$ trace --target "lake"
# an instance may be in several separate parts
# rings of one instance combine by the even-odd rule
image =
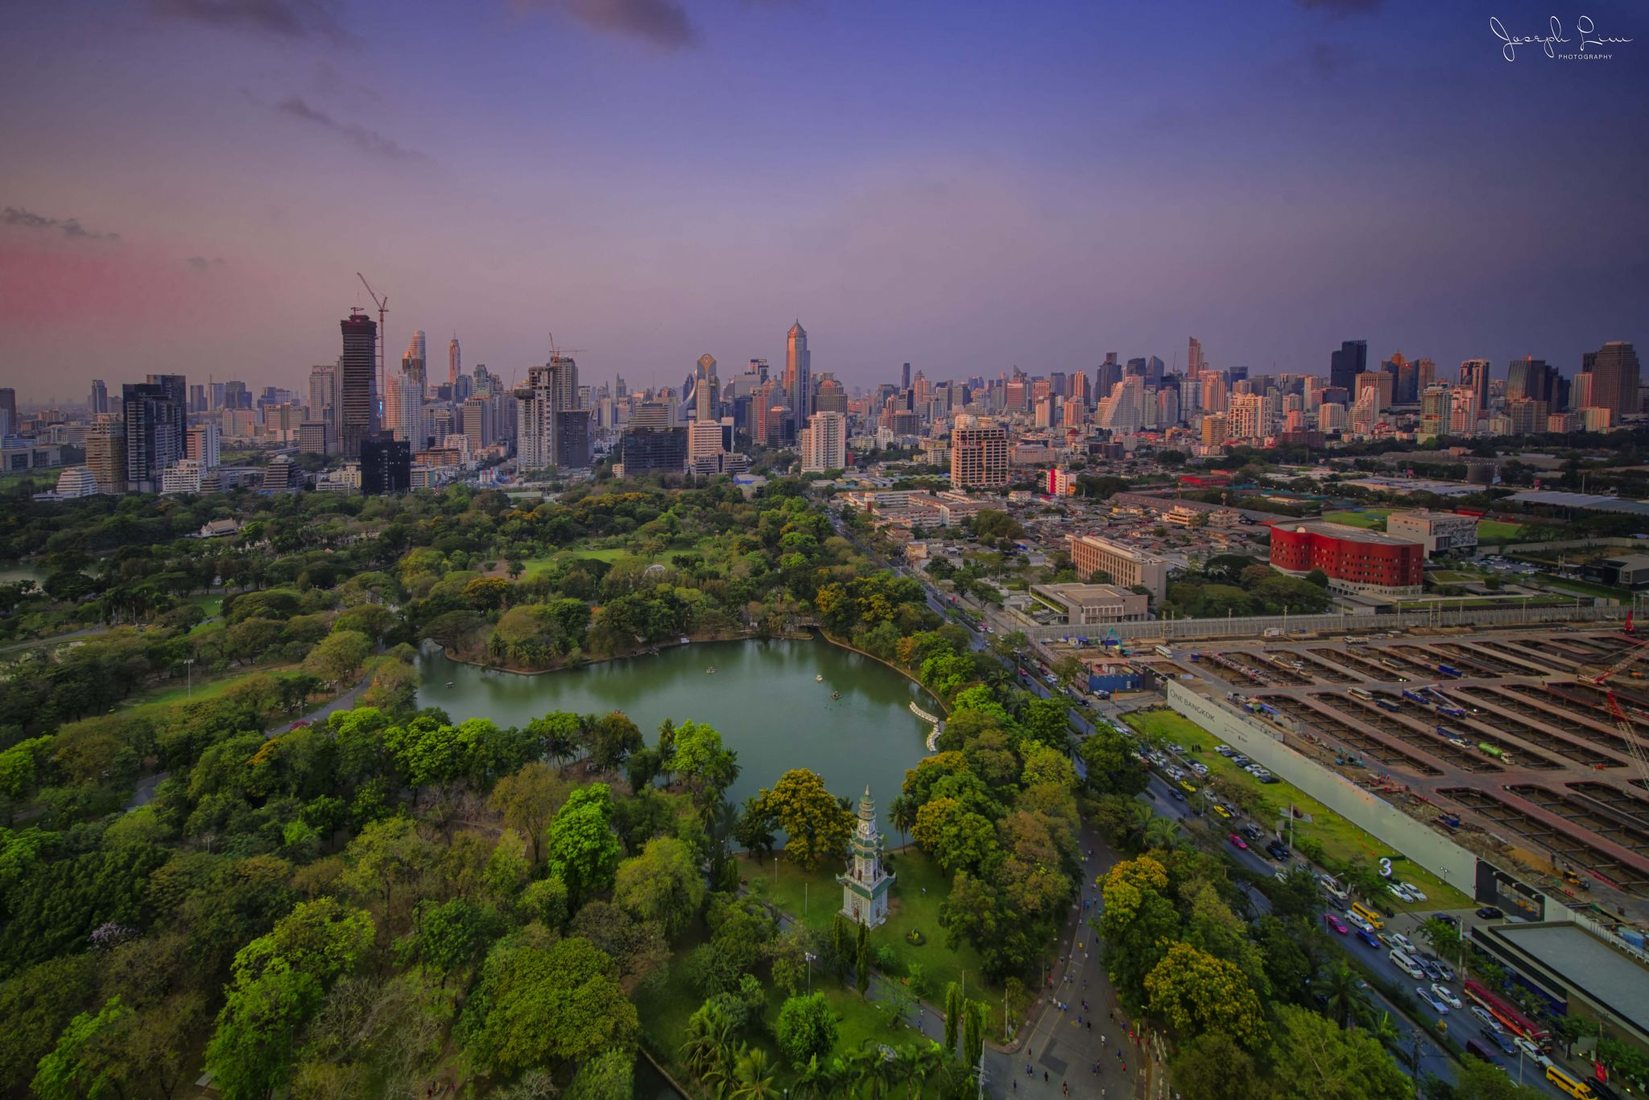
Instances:
[[[621,709],[640,727],[648,743],[655,744],[661,721],[693,719],[716,727],[726,746],[737,751],[741,774],[728,793],[735,805],[773,783],[784,771],[804,766],[820,774],[834,795],[856,798],[870,784],[884,834],[892,834],[886,807],[899,792],[905,772],[926,754],[924,741],[931,727],[907,708],[912,701],[930,713],[942,713],[927,691],[879,662],[820,640],[750,640],[670,647],[660,653],[536,675],[516,674],[453,662],[431,645],[421,654],[418,705],[441,707],[456,721],[483,716],[503,725],[520,725],[548,712],[604,713]]]

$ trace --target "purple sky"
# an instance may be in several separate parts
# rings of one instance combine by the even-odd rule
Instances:
[[[92,376],[117,384],[156,369],[290,386],[339,353],[338,320],[366,300],[357,269],[390,297],[390,352],[423,327],[441,375],[447,336],[509,380],[547,356],[547,332],[578,353],[585,379],[676,384],[705,350],[733,369],[753,355],[781,362],[787,325],[798,315],[810,333],[815,365],[856,385],[892,378],[906,359],[933,377],[1092,368],[1106,351],[1183,361],[1187,335],[1199,336],[1212,365],[1323,373],[1339,340],[1366,337],[1372,357],[1430,355],[1448,372],[1463,357],[1537,355],[1573,372],[1582,352],[1613,338],[1649,344],[1649,9],[1637,4],[1289,2],[1179,4],[833,3],[815,0],[479,0],[463,5],[317,0],[24,0],[6,13],[0,55],[0,379],[27,400],[82,400]],[[1564,62],[1526,45],[1507,63],[1488,19],[1524,35],[1589,14],[1599,34],[1633,37],[1606,61]]]

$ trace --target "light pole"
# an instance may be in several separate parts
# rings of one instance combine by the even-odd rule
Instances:
[[[185,659],[186,671],[186,697],[192,698],[192,666],[195,662],[196,658],[190,657]]]
[[[807,965],[807,974],[808,992],[811,993],[811,965],[818,957],[813,953],[804,951],[804,959]]]

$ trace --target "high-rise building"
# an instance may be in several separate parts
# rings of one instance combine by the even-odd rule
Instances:
[[[86,462],[98,486],[99,492],[113,494],[125,493],[127,487],[125,426],[109,417],[95,423],[88,433],[86,441]]]
[[[1193,382],[1199,379],[1203,369],[1203,359],[1202,346],[1198,338],[1192,337],[1189,340],[1186,377]]]
[[[1009,481],[1008,435],[1006,427],[967,416],[959,416],[951,434],[951,484],[954,489],[1004,487]]]
[[[101,379],[92,379],[90,397],[88,408],[89,413],[94,416],[105,415],[110,412],[107,384]]]
[[[783,383],[795,420],[800,424],[812,411],[812,387],[810,354],[807,343],[807,335],[798,320],[787,333],[786,365]]]
[[[415,330],[404,353],[401,366],[403,373],[415,374],[421,383],[426,378],[426,352],[427,344],[425,330]]]
[[[1226,442],[1228,431],[1228,420],[1226,415],[1222,413],[1208,413],[1203,416],[1201,422],[1201,440],[1204,446],[1211,447],[1221,446]]]
[[[125,423],[126,481],[137,492],[158,492],[164,470],[185,456],[184,432],[187,418],[182,397],[172,385],[156,382],[123,385],[123,418]]]
[[[911,365],[908,361],[902,364],[901,381],[901,390],[909,390],[911,387]]]
[[[188,413],[204,413],[208,411],[206,388],[203,384],[191,384],[189,388]]]
[[[360,455],[360,470],[362,495],[376,495],[409,491],[411,487],[411,446],[407,441],[394,439],[387,433],[378,433],[375,437],[362,440]]]
[[[1522,398],[1545,402],[1551,407],[1555,407],[1560,373],[1545,361],[1527,356],[1521,359],[1515,359],[1509,364],[1505,395],[1508,402]]]
[[[1222,413],[1226,411],[1228,402],[1226,382],[1223,375],[1216,371],[1205,371],[1200,378],[1200,406],[1204,412],[1215,413]]]
[[[815,386],[814,403],[816,412],[836,412],[845,415],[848,411],[848,400],[845,388],[839,380],[835,379],[831,371],[821,374]]]
[[[680,473],[686,468],[688,453],[687,429],[683,427],[663,427],[659,428],[628,428],[621,437],[620,459],[625,477],[648,473]]]
[[[1355,380],[1357,375],[1367,370],[1367,340],[1349,340],[1343,342],[1339,350],[1332,352],[1329,379],[1330,385],[1343,388],[1349,394],[1355,392]]]
[[[309,388],[307,409],[310,421],[324,423],[328,428],[325,453],[329,453],[335,448],[338,395],[338,371],[335,365],[321,364],[312,367],[309,378]]]
[[[1587,353],[1583,360],[1583,372],[1591,375],[1590,406],[1611,410],[1611,424],[1618,425],[1624,415],[1638,413],[1640,406],[1640,366],[1638,357],[1632,344],[1624,341],[1610,341],[1595,353]]]
[[[563,450],[559,436],[563,423],[558,414],[578,410],[577,363],[569,356],[555,354],[548,364],[530,366],[526,385],[513,391],[517,406],[517,441],[518,463],[523,470],[539,469],[559,465],[558,457]]]
[[[1109,353],[1105,362],[1100,364],[1096,371],[1094,390],[1095,397],[1102,397],[1111,393],[1117,383],[1121,381],[1124,376],[1122,367],[1117,363],[1115,353]]]
[[[842,412],[822,411],[809,416],[806,427],[800,432],[799,443],[802,473],[844,469],[847,463],[846,442],[846,417]]]
[[[173,437],[171,445],[178,457],[182,457],[186,444],[186,433],[188,406],[187,402],[188,388],[185,376],[180,374],[148,374],[145,380],[147,385],[161,387],[168,400],[177,411],[171,427]]]
[[[1433,384],[1422,393],[1420,402],[1421,412],[1417,436],[1420,441],[1426,441],[1450,433],[1452,426],[1452,388],[1445,384]]]
[[[1230,399],[1227,418],[1229,438],[1246,441],[1263,438],[1266,433],[1263,395],[1249,393],[1233,395]]]
[[[206,422],[188,427],[186,441],[186,457],[199,464],[202,470],[215,469],[220,463],[219,427],[216,423]]]
[[[1459,369],[1458,382],[1460,386],[1472,389],[1475,395],[1476,407],[1480,412],[1489,409],[1489,387],[1491,371],[1491,365],[1488,359],[1468,359],[1462,361]]]
[[[1393,375],[1382,371],[1372,372],[1365,371],[1356,376],[1354,391],[1360,401],[1364,390],[1372,390],[1375,394],[1374,412],[1379,413],[1390,408],[1393,403],[1393,387],[1395,379]]]
[[[338,369],[338,425],[340,453],[347,458],[359,458],[364,440],[378,433],[379,421],[376,364],[377,324],[363,312],[353,309],[349,317],[340,322],[343,347]]]
[[[700,356],[695,365],[694,377],[695,419],[702,422],[710,422],[716,420],[716,409],[719,402],[719,382],[716,369],[717,363],[713,356],[707,353]]]
[[[1382,371],[1392,376],[1392,403],[1398,405],[1412,405],[1420,401],[1419,361],[1410,360],[1403,356],[1401,352],[1396,352],[1391,359],[1382,362]]]
[[[0,438],[16,434],[18,430],[18,414],[15,389],[10,387],[0,387]]]
[[[454,333],[449,343],[449,376],[448,381],[449,385],[455,384],[462,373],[462,360],[459,340]]]

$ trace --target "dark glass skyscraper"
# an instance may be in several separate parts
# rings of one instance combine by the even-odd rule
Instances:
[[[1357,340],[1343,342],[1339,350],[1331,354],[1330,385],[1343,388],[1349,393],[1354,393],[1356,388],[1355,380],[1357,375],[1367,370],[1367,340]]]
[[[1613,421],[1617,425],[1623,415],[1637,413],[1640,401],[1639,392],[1641,381],[1639,359],[1632,344],[1621,341],[1612,341],[1604,345],[1597,353],[1587,353],[1585,358],[1586,368],[1592,376],[1591,391],[1591,402],[1593,406],[1611,409]]]
[[[342,353],[339,362],[339,435],[341,454],[347,458],[361,457],[363,443],[379,429],[376,365],[377,324],[363,312],[352,311],[351,316],[341,321]]]
[[[390,433],[377,433],[361,441],[360,470],[363,495],[380,495],[411,490],[411,444],[406,441],[396,441]]]
[[[151,381],[143,384],[127,384],[123,386],[123,414],[125,426],[126,476],[131,488],[139,492],[159,492],[162,472],[185,456],[186,413],[182,393],[168,383]]]

